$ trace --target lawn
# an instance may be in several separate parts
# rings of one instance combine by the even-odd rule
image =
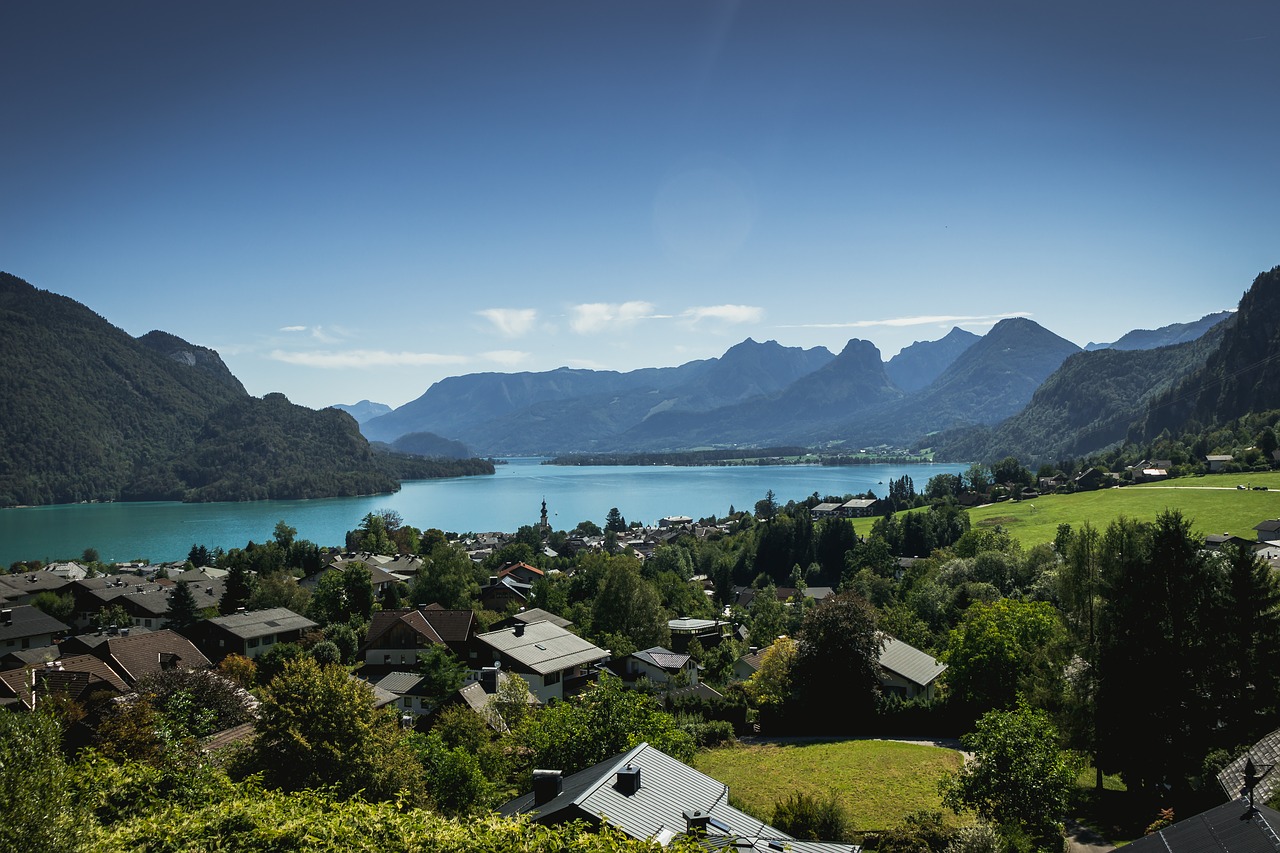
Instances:
[[[1193,530],[1199,534],[1230,533],[1249,539],[1255,539],[1254,525],[1267,519],[1280,517],[1280,472],[1183,477],[1168,481],[1065,495],[1047,495],[1029,501],[1005,502],[969,510],[971,524],[975,526],[1001,524],[1026,547],[1052,541],[1060,524],[1065,523],[1078,527],[1086,521],[1103,531],[1116,517],[1125,516],[1141,520],[1152,520],[1165,509],[1176,509],[1192,521]],[[857,519],[854,528],[862,535],[869,533],[874,519]],[[1237,490],[1239,484],[1269,487],[1269,491]]]
[[[794,744],[740,744],[699,752],[693,766],[728,786],[733,804],[762,819],[771,819],[774,803],[797,791],[823,797],[833,791],[847,808],[855,831],[881,830],[897,826],[906,814],[923,810],[943,811],[937,784],[945,772],[958,770],[962,761],[959,752],[926,745],[872,740],[849,740]]]

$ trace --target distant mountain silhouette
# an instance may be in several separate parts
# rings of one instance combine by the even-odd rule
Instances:
[[[1113,343],[1090,343],[1085,346],[1085,350],[1090,351],[1105,349],[1126,350],[1138,350],[1153,349],[1196,340],[1231,316],[1233,312],[1225,311],[1207,315],[1194,322],[1170,324],[1155,330],[1136,329],[1129,332]]]
[[[382,403],[377,403],[364,399],[355,404],[335,404],[330,407],[347,412],[359,423],[362,424],[373,418],[392,412],[392,407]]]
[[[945,337],[936,341],[917,341],[903,349],[886,363],[885,370],[892,382],[904,391],[910,393],[926,387],[941,375],[962,353],[979,340],[980,336],[954,326]]]

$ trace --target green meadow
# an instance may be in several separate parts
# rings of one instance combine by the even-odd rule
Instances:
[[[797,792],[819,797],[832,793],[846,806],[855,831],[880,830],[897,826],[907,814],[921,810],[942,811],[938,784],[944,774],[957,772],[963,760],[959,752],[923,744],[870,740],[843,740],[796,743],[737,744],[698,752],[693,763],[698,770],[728,785],[733,804],[763,820],[771,819],[775,803]]]
[[[1263,520],[1280,517],[1280,472],[1220,474],[1181,478],[1168,481],[1065,495],[1048,495],[1022,502],[1008,501],[969,510],[971,525],[1002,525],[1026,547],[1052,541],[1059,525],[1065,523],[1077,527],[1086,522],[1104,530],[1113,520],[1122,516],[1142,520],[1152,520],[1164,510],[1177,510],[1192,521],[1193,530],[1200,535],[1228,533],[1250,539],[1257,538],[1253,527]],[[875,519],[857,519],[854,528],[861,534],[869,533]],[[1253,486],[1268,486],[1268,491],[1253,490]],[[1249,486],[1244,490],[1236,489],[1239,484]]]

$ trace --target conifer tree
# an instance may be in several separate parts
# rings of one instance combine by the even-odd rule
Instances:
[[[177,581],[166,615],[167,626],[174,629],[180,629],[188,627],[198,621],[201,617],[196,601],[187,581]]]

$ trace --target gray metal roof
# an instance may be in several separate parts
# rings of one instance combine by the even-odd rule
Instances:
[[[247,639],[284,631],[305,630],[318,627],[317,623],[286,608],[271,608],[217,617],[207,621],[228,631],[238,637]]]
[[[886,634],[883,635],[884,645],[879,658],[880,666],[920,686],[926,686],[939,676],[947,667],[926,653]]]
[[[417,695],[424,678],[420,675],[412,672],[391,672],[375,683],[376,687],[387,692],[401,696],[408,695]]]
[[[1238,853],[1275,853],[1278,847],[1277,834],[1280,830],[1280,813],[1265,806],[1258,806],[1254,813],[1248,813],[1243,800],[1233,800],[1136,840],[1124,849],[1136,853]]]
[[[535,805],[532,792],[498,807],[501,815],[528,814],[535,822],[553,824],[575,819],[602,819],[635,839],[655,839],[665,846],[673,838],[686,833],[685,811],[701,811],[711,816],[707,835],[747,840],[758,849],[767,849],[770,839],[793,846],[797,843],[788,835],[729,805],[727,786],[643,742],[631,750],[564,779],[560,795],[541,805]],[[618,772],[628,767],[639,769],[639,788],[632,794],[623,793],[616,784]],[[820,847],[805,847],[807,853],[849,853],[858,849],[848,844],[824,844]]]
[[[1217,778],[1226,795],[1230,798],[1239,797],[1244,783],[1245,766],[1248,759],[1252,758],[1257,772],[1261,773],[1269,766],[1280,765],[1280,729],[1268,734],[1218,772]],[[1280,784],[1280,771],[1271,771],[1261,778],[1255,786],[1255,802],[1268,802]]]
[[[479,634],[476,638],[534,672],[543,675],[608,658],[608,652],[571,633],[549,622],[534,622],[523,626],[522,634],[517,636],[515,627]]]

